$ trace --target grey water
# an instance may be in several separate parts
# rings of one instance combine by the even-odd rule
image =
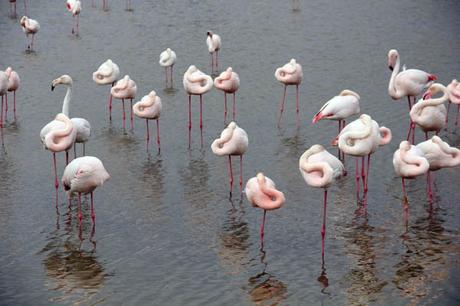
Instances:
[[[23,80],[17,94],[17,121],[12,119],[11,103],[0,152],[0,305],[98,304],[117,305],[456,305],[460,304],[459,228],[460,203],[459,168],[444,169],[434,174],[434,201],[429,204],[424,176],[408,182],[409,217],[405,224],[401,183],[394,173],[391,156],[405,137],[409,121],[406,100],[394,101],[386,93],[391,71],[387,68],[387,51],[398,48],[403,64],[433,73],[445,85],[460,76],[459,1],[359,0],[300,1],[298,10],[294,1],[262,0],[201,0],[132,0],[133,11],[125,11],[125,1],[109,1],[110,11],[102,11],[102,1],[83,1],[79,38],[71,35],[72,19],[63,1],[30,0],[29,15],[41,23],[33,54],[25,51],[27,42],[17,19],[8,18],[9,1],[0,2],[0,70],[12,65]],[[337,133],[337,123],[325,121],[312,125],[311,120],[323,103],[347,87],[361,95],[361,110],[394,132],[392,142],[376,151],[371,160],[367,208],[358,205],[354,190],[354,160],[347,158],[346,166],[349,174],[330,189],[327,217],[326,252],[323,266],[321,258],[322,190],[306,186],[298,170],[298,157],[313,144],[320,143],[336,154],[330,143]],[[237,95],[237,123],[248,132],[250,145],[243,161],[244,182],[261,171],[274,180],[287,199],[283,208],[268,213],[263,249],[258,233],[263,211],[252,207],[238,189],[238,162],[233,163],[236,183],[230,198],[227,171],[227,159],[215,156],[209,147],[223,128],[223,94],[215,89],[204,95],[203,149],[200,144],[198,99],[193,100],[192,146],[188,150],[188,99],[182,87],[182,75],[191,63],[209,74],[210,58],[205,42],[209,29],[221,35],[220,70],[230,66],[239,74],[242,83]],[[87,154],[100,157],[112,178],[95,191],[96,226],[92,227],[87,197],[83,198],[84,223],[79,226],[75,199],[69,209],[64,191],[59,189],[57,209],[51,154],[42,148],[38,131],[60,111],[65,91],[61,86],[50,92],[51,81],[64,73],[73,76],[74,92],[70,108],[71,116],[87,118],[92,126],[92,136],[86,147]],[[135,118],[134,129],[122,130],[120,101],[114,100],[113,121],[108,120],[107,102],[109,87],[94,84],[91,73],[109,57],[120,66],[121,76],[128,74],[138,85],[137,101],[154,89],[163,100],[160,155],[153,139],[146,153],[145,122]],[[274,71],[293,57],[303,66],[304,79],[300,87],[300,122],[296,124],[294,87],[289,89],[280,129],[275,123],[283,87],[274,79]],[[159,53],[170,46],[179,57],[174,68],[175,91],[164,91],[164,71],[158,64]],[[439,135],[453,146],[460,146],[460,130],[451,126]],[[64,154],[58,154],[58,174],[65,168]],[[23,13],[23,1],[17,1],[18,16]],[[425,139],[419,129],[416,142]]]

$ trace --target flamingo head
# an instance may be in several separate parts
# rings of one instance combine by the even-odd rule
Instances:
[[[388,66],[391,71],[393,71],[394,67],[396,64],[397,60],[399,56],[398,51],[394,49],[393,49],[389,51],[388,56]]]
[[[331,144],[333,146],[337,146],[338,144],[339,135],[336,136],[336,137],[332,139]]]
[[[58,78],[52,81],[51,88],[52,91],[54,91],[54,88],[60,84],[71,86],[73,83],[73,82],[72,78],[68,75],[63,75]]]
[[[213,34],[212,31],[208,31],[207,34],[207,36],[212,37]]]
[[[424,100],[431,99],[433,95],[441,91],[447,90],[446,89],[442,84],[438,83],[435,83],[431,85],[423,95],[422,98]]]
[[[20,20],[20,24],[23,26],[25,26],[25,24],[28,19],[28,17],[27,16],[23,16]]]
[[[12,72],[13,71],[11,67],[8,67],[5,71],[5,73],[9,78]]]
[[[312,123],[314,124],[323,119],[328,118],[334,115],[332,114],[322,114],[324,113],[320,111],[320,112],[317,113],[313,118]]]
[[[70,11],[72,8],[69,2],[67,2],[66,5],[68,10]]]

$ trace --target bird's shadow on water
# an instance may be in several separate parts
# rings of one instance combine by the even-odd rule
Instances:
[[[170,88],[165,88],[164,87],[163,92],[165,95],[173,97],[174,96],[180,91],[178,88],[172,87],[168,87]]]

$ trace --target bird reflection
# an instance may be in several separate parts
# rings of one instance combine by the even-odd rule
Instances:
[[[452,245],[452,241],[449,237],[450,235],[446,233],[443,226],[443,220],[439,215],[442,210],[438,207],[433,208],[431,205],[427,216],[418,218],[409,228],[407,234],[402,236],[402,241],[407,251],[401,257],[401,261],[395,265],[396,271],[393,280],[393,282],[400,291],[402,295],[410,299],[412,304],[418,304],[422,298],[428,295],[431,287],[429,283],[440,281],[445,281],[448,276],[448,260],[444,253],[458,253],[458,248]]]
[[[248,291],[252,302],[256,305],[263,305],[267,304],[272,305],[277,305],[281,303],[286,299],[287,291],[287,286],[282,282],[278,280],[272,275],[266,272],[268,264],[265,260],[266,253],[262,247],[260,250],[260,261],[264,267],[262,272],[248,279]]]
[[[219,257],[223,266],[228,268],[231,274],[239,274],[244,265],[242,264],[248,261],[248,249],[249,229],[248,225],[244,220],[245,212],[241,201],[234,203],[230,200],[232,206],[227,212],[227,217],[222,226],[221,232],[219,236],[221,240],[219,251]]]
[[[330,294],[325,291],[325,290],[329,285],[329,279],[328,279],[326,271],[324,258],[322,258],[321,273],[319,277],[318,276],[317,281],[321,284],[322,288],[321,292],[325,294]]]
[[[143,176],[141,177],[142,183],[142,192],[146,193],[146,197],[148,197],[160,202],[161,203],[163,192],[164,194],[164,179],[165,173],[163,167],[163,160],[159,159],[150,160],[150,157],[147,162],[142,166],[143,172]]]
[[[300,11],[300,0],[292,0],[292,10],[295,11]]]
[[[187,167],[180,170],[181,179],[182,179],[185,190],[185,198],[193,204],[199,206],[198,208],[205,208],[207,202],[209,202],[210,194],[212,194],[208,187],[209,173],[209,166],[202,156],[201,158],[197,159],[191,159]]]

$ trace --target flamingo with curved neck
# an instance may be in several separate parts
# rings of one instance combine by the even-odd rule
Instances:
[[[343,163],[337,158],[331,154],[321,145],[314,145],[303,153],[299,160],[299,169],[304,180],[310,186],[324,189],[323,221],[321,232],[322,240],[322,257],[324,261],[324,258],[326,226],[327,198],[327,190],[333,183],[344,175],[345,171]]]
[[[245,130],[239,127],[235,122],[231,122],[222,132],[219,139],[214,140],[211,146],[213,153],[219,156],[228,155],[229,165],[229,175],[230,191],[230,195],[232,195],[233,185],[233,176],[232,163],[231,156],[240,156],[240,177],[239,181],[240,187],[240,192],[242,192],[243,178],[243,156],[246,151],[248,147],[248,136]]]
[[[262,173],[258,173],[256,177],[249,179],[246,185],[245,192],[248,200],[252,205],[254,207],[258,207],[264,209],[263,219],[260,230],[261,241],[263,242],[264,234],[265,221],[266,215],[267,210],[274,210],[280,208],[284,204],[285,200],[284,194],[276,189],[275,183],[269,178]]]
[[[165,68],[165,80],[166,88],[173,88],[173,67],[176,61],[176,54],[172,49],[168,48],[160,54],[159,64],[163,67]]]
[[[14,120],[16,120],[16,90],[19,88],[20,84],[20,79],[18,73],[15,71],[10,67],[8,67],[5,71],[5,73],[8,78],[8,89],[7,87],[8,92],[13,92],[13,97],[14,103],[13,108],[14,116]],[[5,117],[7,117],[8,107],[8,97],[6,94],[6,102]]]
[[[191,65],[184,74],[183,79],[183,84],[184,88],[188,95],[189,113],[189,122],[188,126],[189,130],[189,150],[191,146],[191,127],[192,129],[191,101],[192,95],[200,95],[200,126],[201,142],[201,146],[203,146],[203,108],[203,100],[202,95],[210,91],[213,85],[213,81],[211,77],[207,75],[202,72],[195,66]]]
[[[150,137],[149,128],[149,120],[156,120],[157,128],[157,137],[158,153],[160,153],[160,132],[159,121],[162,108],[162,103],[160,97],[156,95],[156,93],[153,89],[149,94],[143,97],[139,102],[135,103],[133,107],[133,111],[135,115],[141,118],[145,118],[146,122],[146,146],[148,152],[149,146],[149,141]]]
[[[439,83],[433,83],[428,89],[421,99],[413,106],[410,112],[411,120],[421,128],[425,133],[425,140],[428,140],[428,132],[433,131],[437,133],[445,126],[447,115],[447,111],[444,103],[449,99],[449,93],[446,87]],[[437,98],[432,98],[432,96],[438,92],[442,92],[444,96]],[[415,133],[415,129],[411,132]]]
[[[31,40],[27,47],[28,51],[33,51],[34,42],[34,38],[35,34],[39,31],[40,27],[40,25],[36,20],[26,17],[28,16],[23,16],[20,21],[23,31],[26,35],[27,39],[28,39],[30,34],[32,36]]]
[[[206,41],[209,53],[210,53],[211,57],[211,73],[212,75],[216,69],[217,72],[218,68],[218,51],[220,50],[221,46],[221,37],[217,34],[213,33],[212,31],[208,31],[207,33],[207,37]],[[214,58],[214,53],[215,55],[215,61]]]
[[[227,70],[222,72],[219,76],[215,78],[214,82],[214,86],[218,89],[224,92],[224,124],[226,124],[227,112],[227,94],[233,94],[233,120],[236,120],[236,92],[239,88],[240,84],[240,80],[238,74],[233,71],[232,67],[228,67]]]
[[[125,108],[125,99],[130,99],[130,129],[133,129],[133,105],[132,101],[135,97],[137,92],[137,86],[135,82],[131,79],[130,79],[129,75],[125,75],[123,79],[118,80],[115,85],[111,89],[111,95],[115,98],[122,100],[123,120],[123,128],[124,130],[126,125],[125,122],[126,117]]]
[[[119,66],[110,59],[109,59],[102,63],[99,67],[93,74],[93,80],[99,85],[107,85],[111,84],[111,87],[113,87],[118,79],[120,73]],[[108,109],[109,107],[109,117],[110,123],[112,120],[112,96],[109,91]]]
[[[286,64],[282,67],[276,69],[275,74],[275,78],[280,82],[284,84],[284,92],[280,104],[279,108],[280,112],[278,120],[278,126],[280,126],[281,119],[284,109],[284,105],[286,96],[286,92],[287,86],[292,85],[296,85],[296,109],[297,119],[299,119],[299,85],[301,84],[303,76],[302,66],[297,63],[295,59],[291,59],[289,63]]]
[[[457,104],[457,113],[456,117],[455,126],[456,128],[458,126],[458,122],[460,110],[460,84],[455,78],[447,87],[449,94],[449,100],[446,118],[446,126],[448,122],[448,114],[452,103]]]

